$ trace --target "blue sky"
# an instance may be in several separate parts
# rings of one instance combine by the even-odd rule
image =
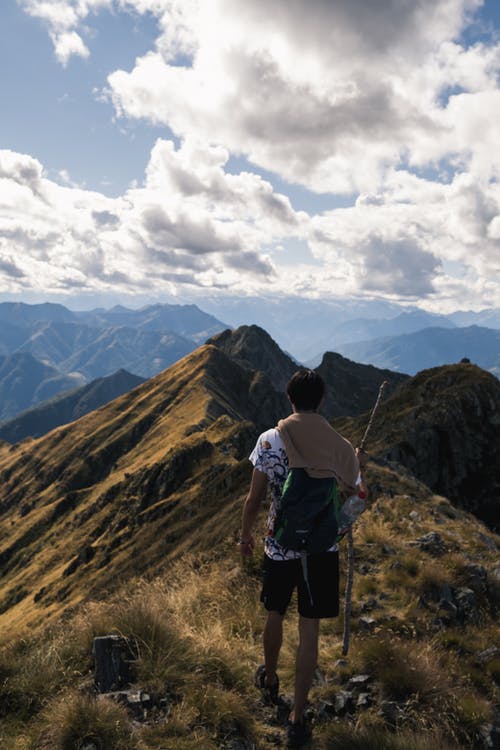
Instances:
[[[7,0],[0,9],[0,47],[2,116],[0,120],[0,299],[175,299],[199,301],[206,295],[296,295],[314,298],[363,297],[415,305],[438,312],[494,306],[498,297],[498,262],[500,254],[500,142],[495,121],[499,110],[500,6],[496,0],[423,0],[413,3],[350,1],[297,0],[285,7],[277,0],[70,0]]]
[[[98,100],[94,92],[105,87],[107,74],[116,68],[133,66],[136,57],[148,51],[155,39],[158,28],[153,17],[103,11],[96,16],[92,24],[95,36],[89,40],[90,57],[86,60],[76,57],[64,68],[55,58],[52,44],[46,30],[38,19],[28,16],[15,1],[9,0],[0,9],[1,28],[0,66],[10,74],[1,77],[0,88],[4,106],[0,126],[1,147],[30,154],[41,160],[47,168],[55,173],[65,169],[77,183],[110,195],[120,195],[134,179],[141,179],[153,145],[157,137],[171,135],[165,127],[154,127],[146,123],[115,123],[112,104]]]
[[[101,100],[96,93],[106,88],[108,72],[118,69],[130,69],[136,59],[152,48],[158,35],[158,26],[153,14],[121,13],[107,9],[91,17],[92,33],[88,39],[89,59],[75,58],[64,68],[53,55],[53,47],[45,29],[36,18],[28,16],[16,2],[10,2],[0,12],[2,24],[2,44],[0,48],[0,65],[13,73],[0,81],[2,101],[10,102],[0,125],[1,146],[37,156],[55,175],[65,170],[76,183],[112,196],[121,195],[133,181],[141,180],[152,148],[157,138],[178,139],[167,125],[155,125],[148,121],[116,121],[112,103]],[[232,156],[226,170],[236,173],[250,168],[272,182],[276,189],[291,195],[295,208],[313,213],[338,206],[352,205],[357,195],[339,196],[331,193],[315,194],[301,186],[286,183],[279,176],[250,163],[242,156]]]

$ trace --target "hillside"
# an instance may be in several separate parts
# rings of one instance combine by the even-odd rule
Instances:
[[[177,554],[191,546],[189,533],[204,521],[230,528],[228,520],[221,520],[234,483],[243,474],[248,479],[247,455],[256,431],[281,416],[280,403],[265,377],[245,371],[215,347],[205,346],[155,378],[98,410],[35,441],[0,449],[0,509],[2,526],[10,530],[0,545],[0,562],[3,572],[0,591],[0,609],[6,609],[5,601],[21,601],[1,617],[2,632],[43,621],[49,613],[58,613],[62,603],[73,606],[91,591],[102,591],[125,577],[151,570],[169,554]],[[213,529],[202,545],[208,550],[213,543]]]
[[[360,362],[370,363],[378,367],[414,374],[423,369],[458,362],[466,358],[484,369],[488,370],[500,376],[500,331],[473,325],[465,328],[426,328],[415,333],[381,338],[339,346],[339,351],[346,356]]]
[[[0,439],[10,443],[16,443],[28,437],[39,437],[55,428],[75,420],[100,407],[142,383],[144,379],[120,369],[119,371],[105,378],[99,378],[84,386],[65,392],[22,413],[10,420],[0,423]]]
[[[259,559],[242,567],[234,544],[250,475],[248,455],[259,432],[282,416],[283,401],[266,374],[246,368],[210,343],[113,402],[41,438],[11,447],[0,445],[0,676],[0,709],[4,720],[0,734],[5,750],[66,750],[85,740],[108,750],[227,750],[276,747],[282,743],[283,727],[256,697],[251,677],[261,657],[262,614],[258,605]],[[495,420],[496,379],[468,364],[427,372],[402,384],[383,405],[372,432],[368,481],[372,489],[370,506],[357,526],[352,646],[347,660],[339,661],[341,621],[324,622],[316,685],[312,695],[316,748],[352,750],[425,750],[487,747],[497,736],[498,608],[500,603],[499,538],[462,507],[437,494],[404,466],[405,455],[391,453],[412,423],[416,439],[425,441],[428,468],[442,464],[442,445],[424,438],[431,426],[459,424],[460,433],[451,447],[456,461],[460,445],[481,446],[487,402]],[[139,645],[134,690],[125,700],[128,709],[107,698],[96,701],[92,696],[92,637],[110,632],[128,635]],[[291,692],[296,641],[295,614],[288,617],[280,672],[285,693]],[[356,441],[366,425],[367,415],[335,422],[345,435]],[[459,482],[478,481],[477,466],[467,455]],[[238,351],[248,349],[243,334]]]
[[[337,353],[327,352],[323,357],[321,363],[316,369],[321,375],[327,385],[327,392],[322,411],[329,419],[345,415],[358,415],[370,410],[375,402],[382,382],[386,381],[385,395],[389,397],[403,383],[407,380],[408,376],[385,369],[380,369],[370,365],[364,365],[350,360]]]
[[[145,330],[123,327],[99,329],[76,323],[44,323],[38,325],[25,341],[19,349],[47,362],[56,367],[63,373],[78,372],[87,380],[109,375],[122,368],[142,377],[151,377],[197,347],[195,343],[175,333],[165,331]]]
[[[383,459],[403,466],[434,491],[449,498],[456,504],[473,512],[498,531],[498,495],[500,487],[500,383],[496,377],[471,364],[460,364],[425,370],[403,384],[394,396],[383,403],[371,435],[372,452]],[[360,440],[362,432],[354,431],[356,439]]]

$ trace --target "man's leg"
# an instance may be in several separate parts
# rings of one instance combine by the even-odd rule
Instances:
[[[298,568],[295,560],[274,560],[265,555],[263,573],[263,585],[261,595],[261,600],[267,611],[267,616],[263,634],[263,639],[265,666],[265,687],[271,687],[275,685],[278,690],[276,670],[282,641],[283,627],[283,619],[296,584]]]
[[[266,676],[265,681],[266,686],[270,687],[276,682],[276,672],[283,634],[283,615],[276,611],[269,611],[267,617],[263,633],[264,658],[265,662],[265,672]]]
[[[319,619],[307,618],[299,615],[299,643],[296,661],[295,689],[294,706],[290,715],[290,721],[293,723],[301,722],[307,702],[308,695],[312,682],[318,659],[318,651]]]

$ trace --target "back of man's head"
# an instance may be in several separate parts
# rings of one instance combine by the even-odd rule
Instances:
[[[325,392],[325,384],[321,376],[313,370],[307,369],[301,369],[294,374],[287,385],[287,393],[290,400],[294,407],[298,410],[309,411],[313,411],[317,410],[321,402]]]

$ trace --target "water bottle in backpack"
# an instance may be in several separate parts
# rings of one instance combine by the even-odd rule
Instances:
[[[351,495],[342,505],[338,514],[339,535],[343,535],[348,529],[364,511],[366,508],[366,493],[361,490],[357,494]]]

